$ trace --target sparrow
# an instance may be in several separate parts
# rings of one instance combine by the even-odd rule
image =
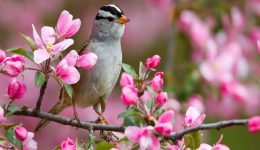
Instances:
[[[63,91],[60,96],[60,100],[49,112],[53,114],[58,114],[64,109],[72,105],[74,109],[74,114],[77,118],[77,114],[75,110],[75,104],[79,107],[84,108],[92,106],[97,114],[101,116],[105,110],[105,99],[109,96],[113,89],[118,79],[120,74],[122,61],[121,38],[123,34],[125,29],[125,25],[129,20],[124,14],[122,10],[117,6],[113,4],[109,4],[101,7],[96,15],[91,35],[87,43],[81,49],[79,53],[90,52],[95,53],[98,57],[95,67],[90,70],[85,70],[79,69],[80,74],[80,78],[79,82],[73,85],[74,94],[72,99]],[[36,126],[36,131],[44,127],[48,124],[48,120],[41,120],[37,127]]]

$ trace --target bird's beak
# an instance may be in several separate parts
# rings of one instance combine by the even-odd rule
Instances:
[[[122,15],[118,20],[119,25],[120,24],[124,24],[130,21],[126,16]]]

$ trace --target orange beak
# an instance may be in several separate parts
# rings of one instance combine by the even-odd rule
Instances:
[[[126,16],[122,15],[118,20],[119,25],[120,24],[124,24],[130,21]]]

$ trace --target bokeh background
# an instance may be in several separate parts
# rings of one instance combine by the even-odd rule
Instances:
[[[186,109],[188,105],[194,105],[207,113],[207,122],[211,122],[224,119],[243,118],[259,114],[260,110],[260,80],[259,53],[256,46],[256,42],[260,37],[260,0],[230,0],[226,1],[200,0],[102,0],[19,0],[0,0],[0,48],[4,50],[13,47],[23,47],[28,48],[19,36],[18,32],[24,33],[32,37],[32,23],[39,30],[44,25],[55,26],[58,18],[62,10],[68,10],[76,18],[80,18],[82,22],[81,29],[74,37],[75,43],[70,49],[77,49],[87,40],[90,35],[94,19],[100,6],[111,3],[117,4],[131,20],[126,26],[125,34],[122,40],[123,54],[123,61],[133,66],[137,69],[139,62],[155,54],[159,54],[163,58],[159,69],[166,72],[166,83],[165,88],[176,105],[176,111],[181,115]],[[233,127],[231,128],[204,132],[204,141],[212,144],[216,143],[220,135],[224,134],[223,143],[236,150],[254,150],[259,149],[260,145],[259,141],[260,135],[248,133],[246,127]],[[39,150],[50,149],[68,137],[72,138],[87,139],[89,132],[54,123],[50,125],[36,134]],[[118,84],[107,101],[107,107],[105,115],[112,124],[119,124],[123,121],[116,116],[125,109],[120,100],[120,89]],[[21,106],[26,105],[33,108],[40,90],[34,86],[34,71],[25,71],[24,77],[28,90],[25,97],[16,103]],[[43,110],[48,111],[58,99],[59,92],[58,85],[52,80],[48,86],[43,105]],[[6,88],[11,78],[1,75],[0,81],[1,104],[7,103]],[[25,127],[32,131],[39,120],[34,118],[24,117],[15,117],[12,121],[22,121]],[[82,120],[94,120],[98,117],[91,108],[78,110]],[[68,108],[61,115],[72,117],[72,109]],[[180,129],[178,124],[182,117],[178,117],[176,123],[176,130]],[[27,61],[26,65],[31,67],[32,63]],[[233,80],[227,83],[226,80]]]

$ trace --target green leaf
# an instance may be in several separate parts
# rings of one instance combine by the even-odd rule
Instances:
[[[9,106],[5,115],[7,116],[5,117],[11,117],[13,113],[19,109],[17,106],[13,105],[9,105]]]
[[[145,123],[145,121],[143,117],[141,116],[128,116],[130,117],[125,117],[124,120],[124,124],[123,122],[124,126],[128,127],[126,126],[140,126]]]
[[[138,78],[138,76],[133,67],[127,64],[123,63],[122,62],[122,66],[125,72],[129,74],[134,78]]]
[[[198,149],[201,143],[201,133],[200,131],[196,131],[191,133],[190,133],[184,136],[184,142],[187,148],[189,148],[193,150],[197,149],[197,147]]]
[[[30,51],[28,51],[22,48],[18,47],[14,48],[12,48],[5,50],[8,52],[21,55],[26,57],[32,60],[33,60],[33,53]]]
[[[107,142],[103,140],[99,142],[96,144],[96,150],[109,150],[114,147],[111,143],[109,143]]]
[[[146,75],[146,69],[142,62],[140,62],[139,65],[139,77],[140,79],[144,79],[145,73]]]
[[[70,98],[72,98],[74,92],[72,86],[68,84],[64,84],[65,89]]]
[[[6,130],[5,136],[10,142],[16,146],[19,146],[17,147],[22,148],[22,142],[18,139],[16,138],[14,128],[9,128],[11,129]]]
[[[46,75],[43,73],[39,71],[38,70],[35,74],[35,85],[38,87],[42,86],[46,80]]]
[[[20,37],[28,44],[32,51],[36,50],[37,48],[37,47],[34,41],[28,36],[20,32],[19,33]]]
[[[121,112],[118,116],[118,118],[123,117],[124,118],[130,116],[140,115],[140,111],[139,113],[138,111],[134,109],[131,109],[127,110],[123,112]]]

